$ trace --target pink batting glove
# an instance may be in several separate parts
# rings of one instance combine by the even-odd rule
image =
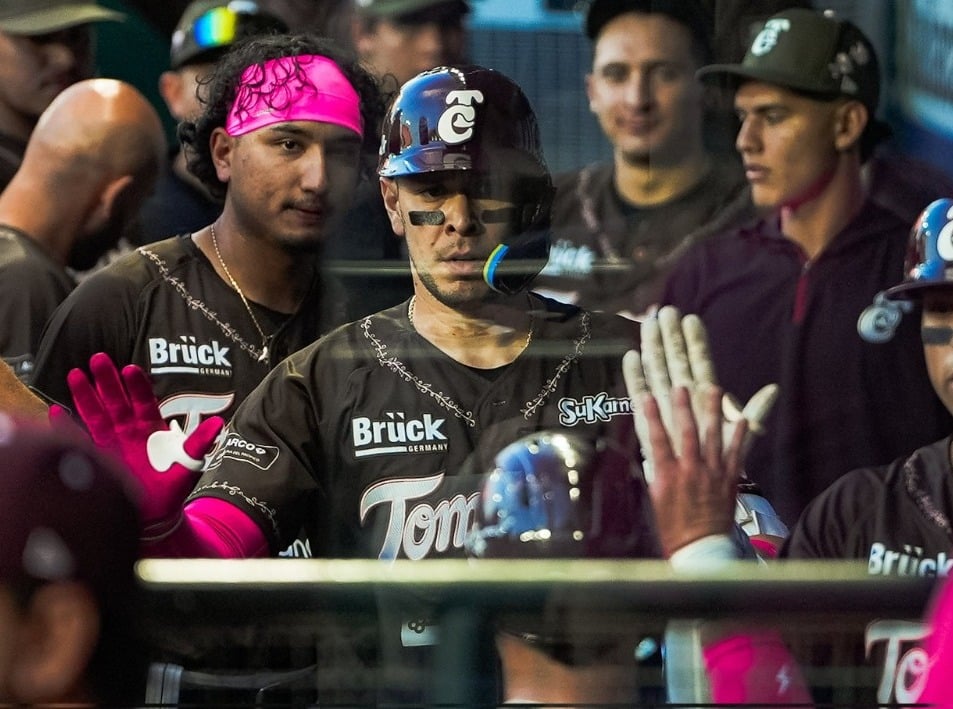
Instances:
[[[192,489],[204,462],[204,457],[212,448],[224,425],[222,417],[210,417],[204,421],[189,435],[184,434],[176,421],[170,427],[162,417],[148,376],[138,365],[127,365],[120,373],[108,355],[96,352],[90,359],[91,381],[82,370],[77,368],[70,371],[67,380],[77,412],[97,445],[117,455],[125,464],[141,488],[140,510],[143,521],[143,538],[148,539],[160,538],[173,530],[180,520],[183,502]],[[68,415],[57,406],[50,415],[52,421]]]

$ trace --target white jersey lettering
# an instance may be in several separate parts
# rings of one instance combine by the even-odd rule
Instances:
[[[461,548],[474,518],[479,497],[477,492],[469,496],[455,495],[452,499],[439,501],[435,507],[423,502],[411,508],[410,503],[435,492],[439,487],[445,476],[441,473],[434,476],[421,478],[384,480],[369,487],[362,496],[360,504],[360,520],[363,525],[369,512],[379,505],[387,505],[388,518],[384,538],[377,558],[384,560],[395,560],[402,551],[408,559],[417,560],[425,558],[433,551],[443,552],[451,548]]]

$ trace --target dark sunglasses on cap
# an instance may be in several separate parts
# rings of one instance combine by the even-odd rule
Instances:
[[[256,3],[235,0],[225,5],[213,8],[196,17],[186,30],[178,30],[174,36],[171,54],[173,67],[177,67],[200,60],[213,59],[238,40],[249,36],[274,32],[285,32],[289,29],[279,18],[259,10]]]
[[[249,34],[258,26],[261,30],[282,28],[269,17],[253,13],[237,11],[230,6],[215,8],[199,16],[192,25],[192,34],[195,44],[200,48],[204,49],[225,46],[234,43],[236,39]]]

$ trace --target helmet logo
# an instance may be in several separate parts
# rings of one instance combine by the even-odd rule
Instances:
[[[947,220],[941,229],[937,239],[937,247],[938,255],[945,261],[953,261],[953,220],[953,206],[947,211],[946,218]]]
[[[905,313],[911,312],[912,304],[908,302],[887,300],[882,291],[875,296],[873,303],[865,308],[857,320],[857,331],[861,338],[868,343],[881,344],[892,340],[898,328]]]
[[[439,138],[449,145],[456,145],[470,140],[473,135],[476,113],[475,104],[482,104],[485,98],[481,90],[455,90],[448,92],[446,98],[447,108],[440,116],[437,127]]]

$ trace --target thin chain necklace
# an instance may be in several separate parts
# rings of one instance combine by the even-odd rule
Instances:
[[[529,346],[533,338],[535,327],[535,318],[532,314],[530,317],[530,324],[525,341],[521,349],[522,352]],[[408,318],[409,322],[414,329],[417,330],[414,320],[416,299],[416,293],[411,298],[408,308]],[[532,303],[527,295],[530,307]]]
[[[268,358],[268,339],[253,312],[245,295],[230,272],[221,255],[215,232],[214,225],[211,223],[209,227],[214,249],[219,262],[232,287],[236,291],[251,319],[262,340],[261,352],[257,359],[260,362],[266,362]]]

